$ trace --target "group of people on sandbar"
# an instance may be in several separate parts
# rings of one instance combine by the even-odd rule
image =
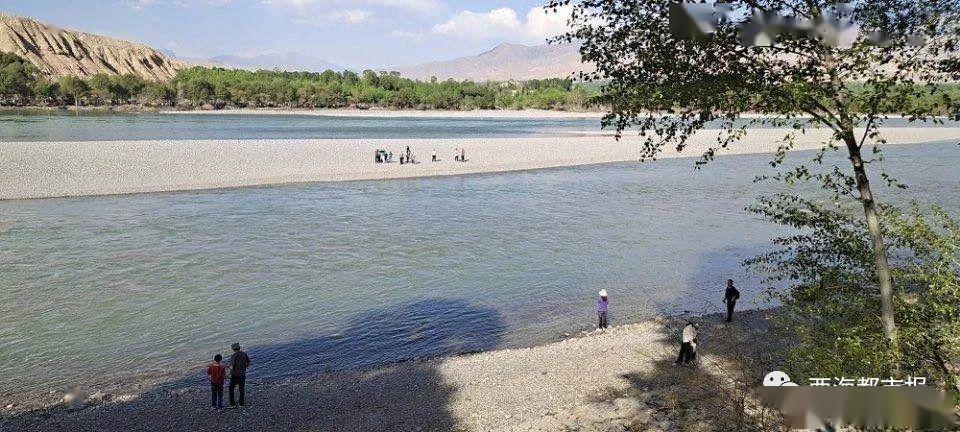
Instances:
[[[229,374],[229,408],[236,408],[239,402],[240,407],[245,406],[245,393],[246,371],[251,363],[250,358],[246,352],[242,351],[239,343],[233,343],[231,347],[233,351],[227,365],[222,363],[223,359],[221,354],[216,354],[212,363],[207,366],[206,373],[211,386],[211,403],[213,407],[219,409],[223,408],[223,387],[226,378]],[[235,389],[239,390],[239,398],[235,399]]]
[[[377,149],[375,152],[375,163],[393,163],[393,155],[392,151],[389,151],[385,149]]]
[[[393,152],[385,149],[375,149],[375,163],[393,163]],[[399,162],[401,165],[406,164],[417,163],[415,158],[409,146],[407,146],[404,152],[399,155]]]
[[[375,163],[393,163],[393,152],[385,149],[375,149]],[[399,165],[417,163],[413,153],[408,145],[404,152],[399,155]]]
[[[698,339],[698,329],[695,323],[688,318],[681,331],[680,338],[680,347],[676,364],[688,364],[694,361],[696,358]],[[598,329],[602,330],[609,327],[609,318],[610,302],[607,290],[601,289],[598,293],[598,297],[596,303],[596,308],[598,319]],[[723,301],[726,305],[727,313],[726,318],[726,322],[732,322],[736,303],[740,297],[740,293],[735,286],[732,279],[727,279]]]
[[[375,149],[375,163],[393,163],[394,157],[392,151],[385,149]],[[399,155],[399,165],[418,163],[416,158],[410,147],[407,145],[405,151]],[[465,149],[463,148],[456,148],[454,151],[454,160],[458,162],[466,162]],[[431,162],[441,162],[435,150],[432,153]]]

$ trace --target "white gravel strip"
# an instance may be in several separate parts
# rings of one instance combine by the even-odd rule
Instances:
[[[228,140],[45,142],[0,143],[0,199],[17,199],[207,189],[289,183],[387,179],[511,171],[638,160],[641,139],[632,136],[617,140],[608,136],[534,138],[327,140]],[[960,128],[891,128],[883,131],[890,144],[901,144],[960,139]],[[776,150],[778,140],[789,131],[780,129],[751,129],[744,140],[719,154],[769,153]],[[668,147],[660,157],[695,157],[717,141],[716,131],[703,131],[695,135],[682,155]],[[419,164],[374,164],[374,152],[378,147],[391,150],[396,160],[409,145]],[[797,139],[796,150],[820,148],[831,134],[828,130],[810,130]],[[468,162],[454,162],[453,157],[456,148],[465,148]],[[437,152],[440,162],[431,162],[432,153]]]

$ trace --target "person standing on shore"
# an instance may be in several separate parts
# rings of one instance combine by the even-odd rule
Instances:
[[[235,388],[239,387],[239,406],[245,406],[245,386],[246,370],[249,366],[251,362],[249,356],[242,350],[239,343],[233,343],[232,346],[233,353],[230,359],[230,376],[229,391],[230,407],[237,407],[235,396]]]
[[[599,290],[596,308],[597,310],[599,322],[598,327],[600,329],[605,329],[609,327],[608,317],[608,313],[609,303],[607,291],[605,289]]]
[[[460,161],[460,150],[459,148],[455,148],[454,153],[454,161]]]
[[[461,148],[460,151],[460,161],[462,162],[466,162],[465,153],[465,148]]]
[[[675,363],[678,364],[688,364],[695,359],[697,338],[698,334],[696,326],[692,322],[688,321],[682,330],[681,345],[678,357]]]
[[[432,154],[432,162],[436,162],[438,161],[437,154],[436,150],[434,150]]]
[[[213,407],[218,409],[223,408],[223,388],[226,371],[225,366],[221,364],[222,358],[221,354],[216,354],[212,363],[208,365],[207,372],[211,386],[211,402]]]
[[[727,311],[727,317],[726,321],[730,322],[732,321],[735,305],[737,301],[740,297],[740,293],[734,286],[732,279],[728,279],[724,297],[724,303],[726,303]]]

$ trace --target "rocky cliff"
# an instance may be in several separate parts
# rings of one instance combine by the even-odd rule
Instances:
[[[88,77],[97,73],[116,74],[134,74],[149,80],[162,81],[172,78],[179,70],[189,65],[173,59],[146,45],[103,36],[67,30],[48,25],[31,19],[0,14],[0,51],[14,53],[32,62],[47,76],[69,76]]]

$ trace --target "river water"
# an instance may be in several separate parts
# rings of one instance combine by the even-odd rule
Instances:
[[[770,247],[770,238],[785,232],[743,210],[758,196],[783,187],[752,181],[755,175],[769,171],[769,155],[725,156],[696,171],[693,158],[440,178],[290,185],[222,190],[0,202],[0,401],[77,385],[105,385],[200,366],[216,353],[228,353],[230,342],[241,341],[255,360],[252,376],[270,377],[296,373],[365,368],[413,358],[541,343],[594,325],[593,303],[598,289],[610,291],[613,324],[635,321],[658,313],[713,312],[719,307],[724,279],[736,279],[746,308],[765,305],[756,296],[764,287],[739,264]],[[960,151],[954,142],[889,147],[883,167],[911,188],[902,191],[877,185],[879,199],[901,203],[912,199],[942,205],[955,215],[960,205]],[[92,129],[2,133],[4,137],[83,139]],[[436,119],[437,126],[413,137],[449,133],[452,127]],[[143,124],[134,125],[137,139],[163,133]],[[501,133],[498,121],[484,120],[491,136]],[[245,126],[228,119],[224,130],[242,131]],[[533,122],[513,134],[537,134]],[[579,119],[558,129],[583,129]],[[813,153],[797,152],[791,159],[808,160]]]

